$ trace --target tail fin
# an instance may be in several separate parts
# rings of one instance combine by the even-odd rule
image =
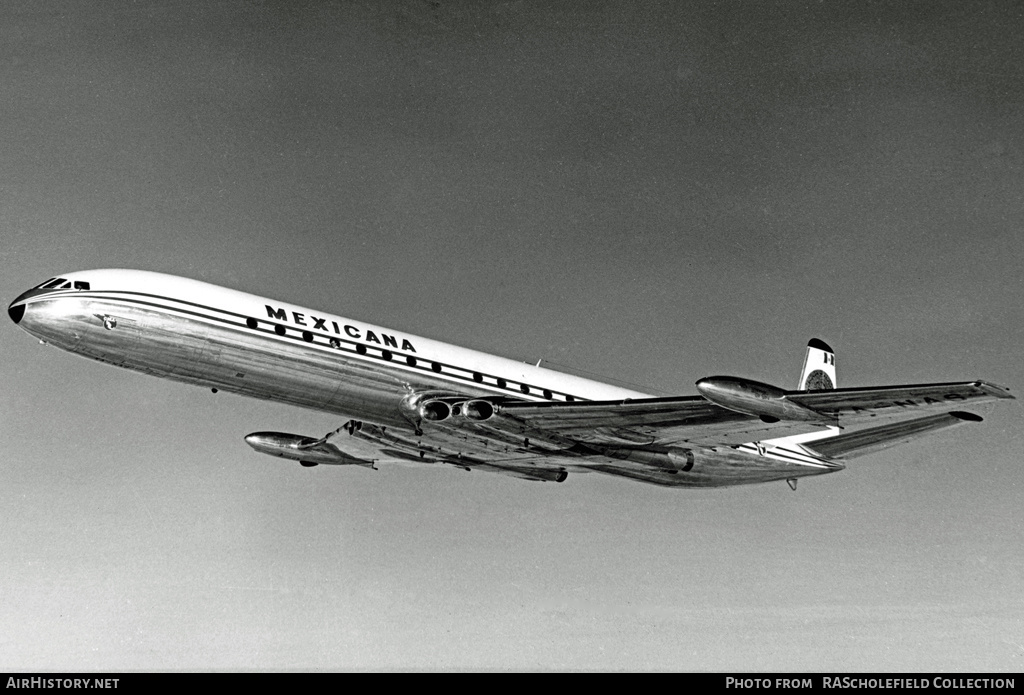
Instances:
[[[830,390],[836,388],[835,354],[831,347],[821,340],[814,338],[807,343],[806,355],[797,390],[805,391]]]

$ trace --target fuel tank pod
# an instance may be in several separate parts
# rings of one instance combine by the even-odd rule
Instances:
[[[784,390],[772,385],[737,377],[723,376],[713,376],[696,381],[696,386],[700,394],[709,401],[719,406],[733,411],[758,417],[765,422],[790,421],[821,423],[823,425],[836,425],[836,418],[813,410],[790,400]]]
[[[373,462],[349,455],[325,439],[317,439],[288,433],[272,432],[256,432],[246,436],[245,441],[257,452],[298,461],[305,466],[312,466],[320,464],[335,465],[357,465],[373,467]]]

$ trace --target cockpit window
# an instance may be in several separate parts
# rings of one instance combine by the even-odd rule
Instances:
[[[40,290],[45,289],[71,289],[72,287],[77,290],[90,290],[90,283],[82,280],[71,281],[65,278],[52,278],[32,289]]]

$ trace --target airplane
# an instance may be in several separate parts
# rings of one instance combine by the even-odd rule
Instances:
[[[140,270],[108,269],[66,273],[49,279],[18,296],[7,309],[14,323],[44,343],[96,361],[172,380],[329,413],[347,421],[321,438],[278,432],[253,432],[244,439],[255,451],[298,462],[301,466],[348,465],[377,469],[378,464],[439,464],[503,474],[527,480],[563,482],[570,473],[598,472],[670,487],[717,487],[785,480],[794,491],[798,478],[842,471],[849,460],[937,431],[982,421],[978,405],[1014,397],[1006,389],[984,381],[847,388],[836,388],[835,352],[822,339],[809,340],[797,389],[790,390],[736,376],[712,376],[696,381],[697,396],[660,397],[456,346],[367,323],[186,278]]]

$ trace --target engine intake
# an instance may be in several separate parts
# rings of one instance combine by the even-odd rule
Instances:
[[[422,403],[418,409],[419,414],[424,420],[433,421],[441,421],[446,419],[450,416],[452,411],[451,407],[443,401],[437,400],[430,400]]]
[[[462,406],[462,412],[466,418],[473,420],[480,421],[486,420],[493,416],[495,410],[493,404],[486,400],[479,399],[465,402]]]

